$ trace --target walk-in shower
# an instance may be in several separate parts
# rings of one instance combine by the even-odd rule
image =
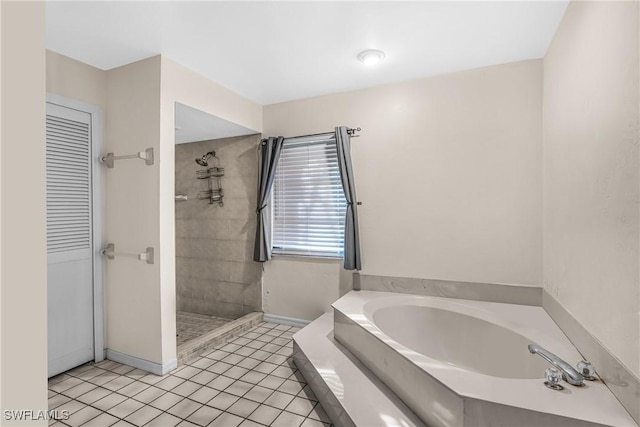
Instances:
[[[261,265],[252,261],[253,243],[256,223],[255,214],[258,162],[257,148],[260,137],[254,131],[177,103],[176,109],[175,183],[176,249],[176,327],[179,362],[183,362],[200,352],[250,327],[261,320]]]

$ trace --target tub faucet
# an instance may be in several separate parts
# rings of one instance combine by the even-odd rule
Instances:
[[[569,364],[554,354],[536,344],[529,344],[528,347],[529,351],[533,354],[537,354],[549,362],[561,371],[565,380],[570,384],[576,386],[580,386],[583,384],[584,378],[580,373]]]

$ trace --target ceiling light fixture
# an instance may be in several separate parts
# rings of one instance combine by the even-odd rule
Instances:
[[[357,56],[358,60],[368,66],[372,66],[382,61],[385,57],[385,53],[379,50],[374,49],[371,49],[360,52]]]

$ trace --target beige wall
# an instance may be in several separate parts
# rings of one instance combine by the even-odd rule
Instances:
[[[94,105],[105,111],[107,103],[107,72],[51,51],[46,50],[46,83],[47,93],[55,94]]]
[[[0,116],[0,234],[1,238],[0,253],[0,425],[47,425],[47,421],[21,422],[5,419],[4,410],[47,410],[47,326],[45,171],[45,83],[44,27],[45,9],[42,2],[0,2],[0,87],[1,93]]]
[[[359,213],[364,274],[496,283],[541,285],[541,202],[542,62],[535,60],[508,64],[356,91],[273,105],[264,107],[264,134],[291,136],[328,131],[337,125],[362,127],[361,137],[351,140],[358,198],[362,203]],[[288,293],[298,294],[303,306],[311,298],[298,291],[298,280],[284,280],[287,274],[276,270],[292,267],[296,261],[266,263],[264,282],[266,312],[278,314],[288,309],[277,302],[276,296]],[[318,278],[317,285],[335,295],[338,282]]]
[[[172,354],[163,352],[164,331],[161,326],[162,310],[161,303],[161,264],[158,259],[164,249],[160,243],[160,171],[163,158],[159,156],[160,144],[160,56],[151,58],[110,70],[107,74],[107,107],[105,116],[106,134],[104,151],[122,155],[135,153],[151,147],[157,157],[153,166],[147,166],[142,160],[130,160],[116,161],[114,169],[105,170],[105,210],[104,233],[106,243],[114,243],[117,251],[132,253],[143,252],[148,245],[156,250],[156,262],[152,265],[130,258],[121,257],[105,262],[105,278],[107,339],[108,349],[160,364],[168,363],[175,358],[175,334]]]
[[[329,260],[296,258],[283,256],[274,258],[264,265],[263,282],[263,311],[268,314],[296,319],[313,320],[331,309],[331,304],[352,289],[352,274],[343,269],[341,260]]]
[[[639,326],[640,305],[639,256],[639,159],[638,155],[639,85],[638,2],[585,2],[575,1],[570,4],[544,61],[544,286],[577,320],[636,375],[640,377]]]

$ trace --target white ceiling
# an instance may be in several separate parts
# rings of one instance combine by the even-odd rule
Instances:
[[[175,143],[178,144],[201,141],[223,138],[254,134],[257,133],[256,131],[188,106],[176,102],[175,109]]]
[[[112,2],[84,1],[66,2],[49,0],[47,4],[47,48],[105,70],[161,53],[241,95],[261,104],[268,104],[503,63],[543,57],[564,14],[568,1],[510,1],[354,2],[205,2],[176,1]],[[382,49],[387,58],[375,68],[368,68],[357,61],[356,54],[367,48]]]

